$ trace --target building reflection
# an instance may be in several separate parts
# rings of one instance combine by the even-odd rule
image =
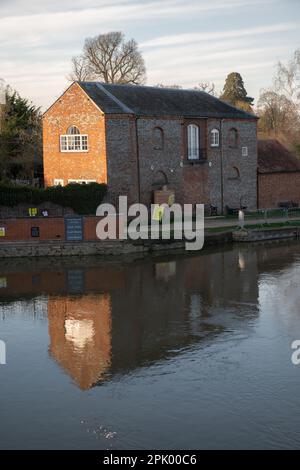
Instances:
[[[48,301],[48,315],[50,344],[49,351],[51,355],[57,362],[72,378],[82,390],[86,390],[92,387],[96,382],[104,379],[105,375],[111,364],[111,313],[110,296],[106,294],[102,295],[88,295],[81,297],[73,297],[51,298]]]
[[[103,260],[58,262],[53,264],[35,260],[25,271],[21,264],[10,263],[0,268],[0,300],[25,297],[42,298],[47,302],[47,310],[49,334],[49,354],[83,391],[143,366],[158,363],[202,342],[213,342],[216,336],[230,330],[245,333],[259,314],[258,302],[260,278],[268,271],[273,272],[291,263],[295,256],[293,248],[277,246],[267,250],[263,247],[240,246],[219,250],[204,251],[192,256],[159,257],[154,260],[150,258],[124,264],[111,263],[104,264]],[[284,254],[280,259],[278,251]]]
[[[255,254],[243,251],[243,271],[240,266],[241,253],[234,249],[217,253],[168,261],[169,260],[150,261],[124,267],[116,271],[116,277],[110,275],[110,281],[97,283],[103,278],[103,268],[94,268],[92,276],[88,268],[74,271],[66,276],[66,285],[70,295],[48,298],[48,313],[50,344],[50,354],[83,391],[121,374],[125,374],[132,370],[170,358],[184,348],[192,346],[201,341],[211,341],[228,328],[241,328],[238,318],[240,315],[244,329],[252,316],[257,316],[258,283],[257,278],[257,258]],[[246,306],[247,314],[243,316]],[[80,293],[83,288],[86,294]],[[218,315],[222,308],[222,316]]]

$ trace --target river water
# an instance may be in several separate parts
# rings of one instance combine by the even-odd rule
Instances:
[[[300,243],[229,247],[202,251],[191,256],[179,254],[123,260],[73,259],[0,260],[0,339],[6,344],[6,365],[0,365],[0,449],[215,449],[300,448],[300,367],[292,363],[292,342],[300,338]]]

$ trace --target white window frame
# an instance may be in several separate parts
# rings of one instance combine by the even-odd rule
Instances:
[[[62,179],[54,179],[53,183],[55,187],[56,186],[64,186],[64,180]]]
[[[242,157],[248,157],[248,147],[244,146],[243,148],[242,146]]]
[[[89,151],[89,147],[88,136],[87,134],[66,134],[60,136],[60,151],[63,153],[85,153]]]
[[[68,179],[68,184],[83,184],[96,183],[96,180],[90,180],[86,179],[88,180],[82,179]]]
[[[188,136],[187,141],[188,141],[187,150],[187,156],[188,160],[199,160],[200,152],[199,127],[195,124],[189,124],[187,127],[187,132]]]
[[[212,129],[210,135],[211,133],[211,140],[210,138],[211,147],[219,147],[220,145],[220,132],[219,130],[215,128],[216,129]]]

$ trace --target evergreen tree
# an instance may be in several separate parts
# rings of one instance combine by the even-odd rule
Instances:
[[[3,109],[2,116],[2,121],[0,137],[0,180],[19,178],[22,179],[30,179],[34,177],[34,173],[38,166],[42,165],[42,126],[40,110],[25,99],[21,97],[18,93],[7,87],[6,94],[6,103]]]
[[[220,99],[234,106],[241,107],[243,109],[252,110],[251,105],[253,105],[254,98],[247,96],[247,92],[245,88],[243,79],[239,73],[233,72],[228,75],[226,79],[222,95],[221,94]]]

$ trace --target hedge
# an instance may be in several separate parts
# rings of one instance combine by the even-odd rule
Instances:
[[[36,205],[47,202],[51,202],[64,207],[69,207],[79,214],[95,214],[97,208],[102,201],[107,191],[107,186],[104,184],[91,183],[86,185],[74,184],[70,184],[64,187],[60,186],[41,188],[35,188],[27,186],[20,186],[0,184],[0,205],[12,207],[22,203],[28,203]]]

